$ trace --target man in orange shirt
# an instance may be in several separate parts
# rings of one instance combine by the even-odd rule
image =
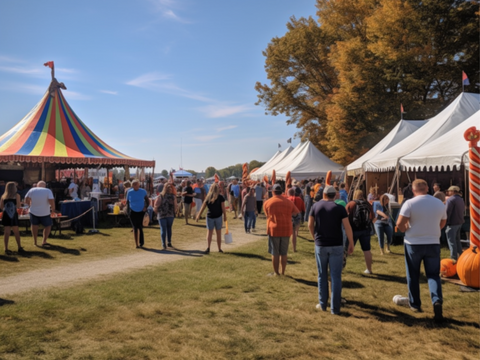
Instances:
[[[272,256],[272,260],[274,272],[268,275],[280,275],[279,270],[280,262],[282,270],[281,274],[284,275],[287,263],[287,255],[290,237],[293,231],[292,220],[292,216],[299,214],[299,211],[295,204],[282,195],[282,188],[278,183],[272,186],[272,198],[264,202],[264,211],[267,218],[267,232],[269,239],[269,252]]]

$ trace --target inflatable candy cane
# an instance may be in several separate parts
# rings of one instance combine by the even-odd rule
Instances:
[[[469,141],[469,164],[470,202],[470,215],[471,221],[470,232],[471,230],[470,240],[471,244],[480,248],[480,148],[477,143],[480,141],[480,130],[477,130],[476,127],[472,127],[467,129],[464,134],[465,140]]]

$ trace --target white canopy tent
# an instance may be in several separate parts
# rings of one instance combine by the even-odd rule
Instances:
[[[265,175],[271,177],[272,172],[275,168],[276,164],[277,164],[287,157],[294,149],[290,146],[281,152],[277,151],[276,156],[275,155],[266,163],[252,174],[250,175],[251,179],[257,181],[261,181]],[[301,145],[300,143],[296,148]]]
[[[460,169],[461,164],[468,164],[469,160],[468,155],[469,148],[468,143],[464,138],[464,132],[471,127],[480,125],[480,110],[442,136],[431,142],[421,147],[400,159],[400,165],[402,169],[410,169],[419,171],[425,168],[427,171],[434,170]]]
[[[397,124],[380,142],[359,158],[346,167],[347,174],[353,176],[363,172],[363,164],[367,161],[371,159],[394,146],[401,141],[413,133],[425,124],[428,120],[400,120]]]
[[[345,167],[332,161],[315,147],[310,141],[307,141],[299,145],[290,155],[277,165],[275,169],[277,179],[285,179],[287,172],[290,171],[292,178],[300,181],[306,179],[311,179],[322,176],[325,176],[327,172],[331,170],[334,175],[341,175]]]
[[[386,171],[395,169],[400,159],[401,158],[411,153],[417,149],[434,141],[447,133],[479,110],[480,106],[480,95],[471,93],[462,93],[446,108],[442,112],[430,119],[426,124],[406,138],[390,148],[367,161],[363,165],[364,171],[374,172],[375,171]]]

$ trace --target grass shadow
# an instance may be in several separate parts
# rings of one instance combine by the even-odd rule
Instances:
[[[16,303],[12,300],[11,300],[0,298],[0,306],[6,305],[10,305]]]
[[[174,248],[169,248],[165,250],[161,249],[156,249],[143,247],[142,249],[146,251],[164,255],[179,255],[191,257],[201,257],[204,253],[203,251],[197,250],[182,250]]]
[[[62,246],[49,244],[47,244],[42,246],[42,248],[46,250],[56,251],[65,254],[69,254],[77,256],[81,254],[79,250],[77,249],[70,249]]]
[[[440,327],[447,328],[454,328],[457,326],[470,326],[480,330],[480,324],[475,322],[463,321],[459,321],[454,319],[450,319],[446,317],[444,323],[435,323],[433,319],[433,313],[428,317],[419,318],[397,310],[392,311],[378,306],[370,305],[360,301],[352,300],[348,300],[347,306],[355,306],[367,312],[381,322],[388,322],[401,323],[407,326],[413,327],[413,326],[425,328],[436,328]],[[404,309],[408,311],[405,307]]]
[[[358,282],[354,281],[342,281],[342,288],[355,289],[365,288],[366,287],[362,284]]]
[[[15,256],[0,255],[0,261],[13,262],[17,262],[19,261],[17,257]]]
[[[318,287],[318,282],[316,281],[305,280],[305,279],[290,277],[295,281],[305,285],[314,287]]]
[[[257,259],[267,261],[271,261],[271,259],[264,256],[250,253],[236,252],[230,252],[227,254],[231,255],[244,258]]]
[[[18,256],[21,256],[25,258],[31,258],[36,257],[46,259],[53,259],[54,257],[47,253],[42,251],[26,251],[21,254],[18,254]]]

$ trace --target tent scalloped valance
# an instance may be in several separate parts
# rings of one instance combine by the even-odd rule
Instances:
[[[64,157],[60,157],[52,156],[48,157],[38,156],[6,155],[0,157],[0,163],[12,162],[31,163],[55,163],[60,164],[87,165],[125,166],[125,165],[133,167],[148,167],[155,168],[155,161],[149,161],[134,159],[123,159],[101,158],[86,158]]]

